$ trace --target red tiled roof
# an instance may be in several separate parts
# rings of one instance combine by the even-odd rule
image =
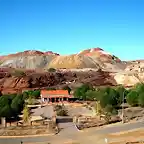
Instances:
[[[44,95],[46,94],[51,95],[69,95],[68,91],[66,90],[41,90],[41,94]]]

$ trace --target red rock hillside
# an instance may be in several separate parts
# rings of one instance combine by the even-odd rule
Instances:
[[[66,71],[67,72],[62,72],[48,73],[50,72],[43,73],[39,73],[31,71],[23,72],[24,71],[6,69],[5,70],[1,70],[0,75],[0,90],[3,94],[12,93],[22,92],[23,90],[36,89],[40,89],[50,87],[60,88],[63,86],[68,84],[72,88],[82,84],[83,83],[88,83],[94,85],[92,86],[105,85],[116,85],[116,83],[114,79],[106,72],[96,71],[76,72]]]

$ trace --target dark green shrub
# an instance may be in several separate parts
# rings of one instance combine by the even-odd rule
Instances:
[[[86,92],[89,90],[93,90],[93,88],[87,84],[83,84],[83,85],[77,88],[74,92],[74,97],[80,99],[86,100]]]
[[[56,105],[54,108],[55,112],[56,110],[57,116],[68,116],[68,112],[66,108],[65,107],[65,106],[60,105]]]
[[[16,70],[10,73],[12,74],[10,75],[18,77],[26,76],[25,72],[20,70]]]
[[[49,67],[48,72],[56,72],[56,69],[54,68],[50,68]]]
[[[134,91],[129,92],[126,98],[128,104],[132,106],[137,106],[138,104],[138,93],[137,92],[133,90]]]
[[[140,94],[139,93],[138,102],[139,106],[144,107],[144,92]]]

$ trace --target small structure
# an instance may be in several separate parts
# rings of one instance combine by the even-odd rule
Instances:
[[[71,98],[72,100],[73,96],[68,93],[68,90],[41,90],[41,99],[42,103],[46,103],[53,102],[51,103],[60,102],[69,102]]]
[[[1,125],[4,127],[6,127],[6,119],[7,118],[3,117],[1,119]]]

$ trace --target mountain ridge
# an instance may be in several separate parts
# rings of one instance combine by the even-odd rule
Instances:
[[[62,69],[64,68],[69,69],[78,68],[76,69],[83,68],[101,68],[106,67],[107,64],[111,65],[111,67],[117,63],[121,63],[121,60],[117,57],[107,52],[105,52],[102,48],[96,47],[98,48],[92,48],[81,51],[79,53],[68,55],[61,55],[57,53],[50,51],[44,52],[36,50],[29,50],[22,52],[14,53],[16,54],[11,54],[3,56],[0,57],[0,66],[3,67],[21,68],[28,69],[38,69],[36,68],[46,69],[51,68]]]

